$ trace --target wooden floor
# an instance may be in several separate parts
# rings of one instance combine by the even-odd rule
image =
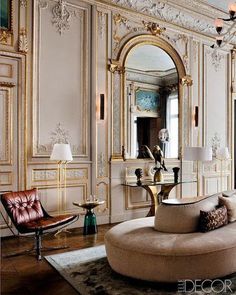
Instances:
[[[45,260],[37,261],[35,257],[36,256],[26,255],[8,258],[2,258],[2,256],[15,252],[30,248],[33,244],[33,239],[24,237],[23,238],[13,237],[8,238],[2,238],[1,243],[1,290],[0,294],[25,295],[32,294],[36,295],[39,294],[48,295],[46,294],[55,295],[73,295],[78,294]],[[100,225],[98,234],[94,235],[83,236],[82,232],[82,228],[72,229],[70,233],[62,233],[56,237],[52,234],[43,237],[43,245],[47,247],[67,244],[70,248],[62,250],[43,252],[43,255],[47,255],[57,253],[85,248],[94,246],[104,244],[104,235],[108,229],[114,225]]]

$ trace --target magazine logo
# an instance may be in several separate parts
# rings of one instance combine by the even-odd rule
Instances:
[[[233,293],[232,289],[231,288],[232,282],[230,279],[220,280],[222,279],[209,280],[211,279],[201,280],[199,279],[195,280],[191,280],[185,279],[187,280],[182,280],[178,281],[178,292],[181,293],[194,293],[200,291],[205,293],[206,294],[212,294],[212,292],[216,294],[220,294],[224,293],[226,294]]]

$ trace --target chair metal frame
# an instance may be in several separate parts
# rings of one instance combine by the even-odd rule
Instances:
[[[70,247],[66,245],[65,246],[47,247],[43,247],[42,244],[42,236],[45,235],[49,234],[53,232],[58,231],[58,228],[60,228],[60,231],[67,227],[69,225],[75,222],[79,219],[79,215],[77,215],[76,218],[69,222],[67,222],[63,225],[59,225],[45,230],[45,231],[41,228],[35,228],[34,235],[35,243],[33,247],[29,249],[9,254],[3,256],[1,257],[6,258],[13,257],[28,254],[35,252],[38,260],[42,259],[41,251],[51,251],[55,250],[66,249]],[[16,234],[8,223],[3,213],[0,211],[1,215],[7,226],[12,233],[15,237],[28,237],[32,238],[32,235],[33,231],[28,233],[21,233],[17,227],[17,226],[13,220],[11,219],[12,223],[17,231],[19,233],[17,234]],[[44,217],[53,217],[48,214],[45,210],[40,202],[43,211]],[[9,215],[4,206],[3,206],[5,210],[9,217]],[[0,197],[0,199],[2,194],[1,192]]]

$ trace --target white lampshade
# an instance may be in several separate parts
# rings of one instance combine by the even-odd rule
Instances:
[[[185,147],[184,150],[184,160],[193,161],[211,161],[212,159],[212,149],[213,148],[205,146],[207,147]]]
[[[63,161],[72,161],[73,159],[70,146],[69,144],[61,144],[57,143],[55,144],[54,144],[52,152],[50,158],[50,160]]]
[[[220,160],[226,160],[230,158],[230,156],[229,152],[228,147],[224,147],[224,148],[217,149],[216,154],[216,158]]]

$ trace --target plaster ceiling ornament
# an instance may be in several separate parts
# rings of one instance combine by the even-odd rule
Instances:
[[[20,31],[19,38],[19,52],[27,53],[28,51],[28,43],[26,29],[22,28]]]
[[[67,2],[63,0],[58,0],[58,3],[53,7],[52,11],[53,17],[52,22],[56,27],[56,28],[60,35],[66,30],[69,30],[70,26],[69,20],[70,22],[71,15],[68,9],[67,8]]]
[[[171,3],[169,5],[168,1],[145,0],[143,1],[119,0],[109,0],[113,3],[126,7],[130,8],[136,11],[140,12],[156,17],[160,19],[194,31],[211,35],[215,35],[215,29],[210,19],[209,21],[205,18],[199,19],[197,15],[195,16],[193,12],[187,12],[186,10],[182,10]]]

